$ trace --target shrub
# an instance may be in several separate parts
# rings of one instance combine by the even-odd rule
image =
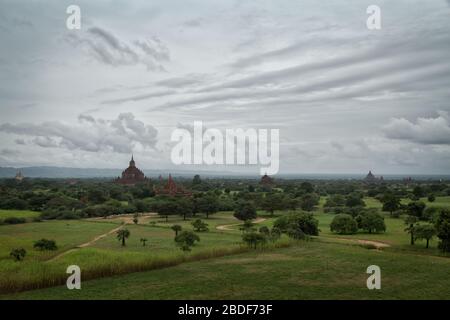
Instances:
[[[199,242],[200,240],[199,236],[193,232],[191,231],[181,231],[175,238],[176,245],[180,247],[181,250],[186,251],[190,251],[191,247],[195,245],[195,242]]]
[[[55,241],[53,240],[49,240],[44,238],[39,240],[34,243],[34,248],[38,249],[39,250],[47,250],[52,251],[57,250],[57,246]]]
[[[264,245],[267,241],[267,239],[265,235],[261,233],[257,232],[246,232],[248,233],[244,233],[242,237],[243,241],[253,248],[256,249],[258,245]]]
[[[15,261],[19,261],[23,260],[26,254],[26,250],[23,248],[15,248],[10,252],[10,256],[12,256],[13,257]]]
[[[293,236],[299,236],[303,233],[307,235],[318,235],[319,231],[318,226],[318,220],[314,218],[311,213],[305,213],[292,213],[288,215],[278,218],[274,223],[274,227],[287,234]]]
[[[339,214],[335,216],[330,225],[330,230],[333,232],[340,234],[352,234],[356,233],[358,229],[358,225],[356,221],[351,215],[345,214]]]
[[[450,252],[450,210],[446,209],[442,209],[436,221],[435,225],[437,233],[437,235],[440,240],[438,247],[444,252]]]
[[[370,233],[374,232],[376,233],[383,232],[386,230],[386,226],[384,221],[384,217],[378,213],[372,212],[368,212],[359,216],[357,220],[360,228]]]
[[[5,218],[3,221],[4,224],[21,224],[26,222],[26,220],[25,218],[11,217],[7,217],[9,218]]]
[[[203,232],[208,231],[208,224],[204,222],[200,219],[197,219],[191,223],[195,230],[195,231],[199,232]]]
[[[236,206],[234,213],[234,217],[242,221],[251,220],[255,219],[257,217],[256,210],[252,202],[248,201],[242,201],[244,202],[239,202]]]

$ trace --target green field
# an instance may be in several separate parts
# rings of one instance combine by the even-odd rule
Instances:
[[[230,212],[220,212],[203,220],[209,224],[209,231],[199,233],[201,240],[190,253],[184,253],[173,243],[174,233],[169,227],[178,223],[185,230],[192,230],[191,221],[196,218],[185,221],[178,216],[170,217],[167,223],[163,217],[155,216],[139,217],[140,223],[136,226],[123,218],[36,222],[18,225],[0,225],[0,291],[2,299],[78,299],[254,299],[450,299],[450,260],[436,249],[437,239],[432,241],[429,249],[425,249],[425,242],[419,242],[414,246],[409,246],[409,236],[405,232],[404,220],[392,218],[385,214],[387,232],[379,234],[360,233],[342,236],[331,233],[329,227],[334,215],[324,213],[320,206],[313,215],[319,220],[320,236],[308,241],[293,241],[283,237],[276,245],[254,251],[243,245],[239,223]],[[70,291],[61,286],[67,278],[66,267],[74,264],[81,267],[83,282],[81,291]],[[382,290],[370,291],[365,287],[366,267],[372,264],[379,265],[382,270]],[[59,249],[54,252],[43,252],[33,249],[33,242],[42,238],[55,239]],[[114,231],[125,221],[131,234],[125,247],[120,246]],[[23,246],[28,252],[23,262],[14,262],[9,256],[10,249]],[[381,250],[368,250],[356,240],[370,240],[384,243],[390,246]],[[271,226],[276,217],[287,213],[276,212],[274,218],[264,212],[257,212],[262,219],[256,226]],[[440,197],[431,206],[450,207],[450,197]],[[381,208],[380,202],[372,198],[365,198],[368,207]],[[141,238],[149,239],[145,247],[140,243]],[[14,292],[36,289],[19,293]]]
[[[165,269],[131,274],[84,282],[81,290],[69,290],[65,287],[59,287],[22,293],[3,297],[10,299],[199,299],[448,299],[450,295],[450,280],[448,272],[450,268],[450,259],[435,257],[425,257],[408,254],[400,254],[365,249],[361,247],[312,241],[299,243],[291,247],[274,250],[253,252],[204,261],[187,263]],[[368,290],[366,286],[366,267],[373,264],[380,266],[382,274],[382,290]]]
[[[7,218],[13,217],[20,218],[33,218],[38,217],[40,213],[38,212],[26,210],[0,210],[0,220]]]

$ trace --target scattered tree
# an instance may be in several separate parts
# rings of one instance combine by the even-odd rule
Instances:
[[[122,246],[124,246],[126,245],[125,240],[129,238],[130,234],[130,231],[127,229],[122,228],[118,230],[116,234],[117,234],[117,239],[122,242]]]
[[[415,227],[414,234],[415,240],[426,240],[426,248],[429,248],[429,242],[436,234],[436,230],[434,226],[429,224],[425,225],[418,225]]]
[[[448,209],[442,209],[436,221],[435,225],[437,233],[437,235],[440,240],[438,247],[444,252],[450,252],[450,210]]]
[[[179,235],[177,234],[182,230],[182,226],[178,225],[174,225],[170,228],[175,232],[175,237]]]
[[[374,232],[377,233],[381,232],[385,232],[386,228],[385,221],[384,223],[384,218],[381,214],[374,212],[369,212],[362,214],[360,217],[360,228],[370,233]]]
[[[257,216],[256,210],[252,202],[248,201],[242,201],[237,204],[235,209],[234,212],[234,217],[242,221],[252,220],[256,218]]]
[[[191,223],[195,230],[195,231],[199,232],[203,232],[208,231],[208,224],[204,222],[200,219],[197,219]]]
[[[358,225],[356,221],[351,215],[347,214],[337,214],[333,219],[330,225],[330,230],[333,232],[340,234],[352,234],[356,233],[358,229]]]
[[[23,260],[26,254],[26,250],[23,248],[15,248],[17,249],[13,249],[10,253],[10,256],[14,258],[15,261],[19,261]]]
[[[258,245],[264,245],[267,241],[267,239],[265,235],[261,233],[252,231],[253,232],[248,232],[243,234],[242,237],[243,241],[248,244],[248,245],[254,249],[256,249]]]
[[[191,231],[183,231],[175,237],[175,241],[177,245],[178,246],[184,251],[190,251],[191,247],[195,245],[195,242],[199,242],[200,240],[199,236],[193,232]]]
[[[52,251],[57,250],[57,246],[55,241],[43,238],[39,240],[34,243],[34,248],[38,249],[39,250],[47,250]]]
[[[149,241],[145,238],[141,238],[140,241],[144,247],[145,245],[146,247],[146,242]]]

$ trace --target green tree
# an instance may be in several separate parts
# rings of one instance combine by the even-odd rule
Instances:
[[[370,233],[374,232],[377,233],[381,232],[385,232],[386,228],[384,218],[381,214],[374,212],[366,212],[360,216],[360,228]]]
[[[356,221],[351,215],[347,214],[337,214],[333,219],[330,225],[330,230],[333,232],[340,234],[352,234],[356,233],[358,229],[358,225]]]
[[[425,225],[418,225],[415,227],[414,234],[415,240],[426,240],[426,248],[429,248],[429,242],[436,234],[436,230],[434,226],[429,224]]]
[[[448,209],[442,209],[437,218],[435,225],[437,233],[437,235],[440,240],[438,247],[444,252],[450,252],[450,210]]]
[[[146,242],[149,241],[145,238],[141,238],[140,241],[144,247],[145,245],[146,247]]]
[[[234,217],[242,221],[252,220],[256,218],[257,216],[256,210],[252,202],[248,201],[241,201],[239,202],[238,202],[234,211]]]
[[[116,234],[119,241],[121,241],[123,247],[124,245],[125,247],[125,243],[126,239],[128,239],[130,235],[130,231],[127,229],[122,228],[118,230]]]
[[[156,210],[158,214],[159,215],[165,217],[166,221],[167,223],[169,215],[177,215],[181,212],[182,208],[180,208],[179,204],[175,199],[172,199],[168,200],[162,201],[156,205]]]
[[[26,254],[26,250],[23,248],[15,248],[10,252],[10,256],[14,258],[15,261],[19,261],[23,260]]]
[[[428,199],[427,197],[428,202],[433,202],[437,199],[436,198],[434,194],[432,194],[428,195]]]
[[[239,229],[242,230],[244,232],[250,232],[255,230],[254,225],[251,220],[245,220],[241,228]]]
[[[305,193],[307,194],[302,195],[300,199],[300,208],[303,210],[308,211],[312,211],[316,205],[318,205],[320,198],[317,194],[309,193]]]
[[[208,224],[204,222],[200,219],[197,219],[191,223],[194,228],[195,231],[199,232],[203,232],[208,231]]]
[[[299,235],[303,233],[306,235],[319,235],[318,220],[314,218],[311,213],[300,212],[302,213],[292,213],[281,217],[274,221],[274,228],[277,228],[281,232],[293,235]]]
[[[398,210],[400,207],[400,198],[391,193],[387,193],[389,194],[385,194],[381,200],[382,204],[383,202],[382,211],[387,212],[389,212],[392,217],[394,211]]]
[[[283,195],[279,193],[267,193],[263,199],[261,205],[262,209],[270,213],[271,216],[273,216],[275,210],[282,210],[284,202]]]
[[[209,218],[209,215],[216,213],[218,211],[218,207],[219,205],[217,196],[216,196],[212,194],[207,194],[207,195],[200,197],[197,202],[197,208],[198,212],[206,214],[206,218]]]
[[[410,234],[410,244],[413,245],[414,245],[415,241],[414,242],[415,238],[414,232],[415,234],[415,228],[418,221],[418,219],[416,216],[408,215],[405,220],[405,224],[408,226],[405,229],[406,232]]]
[[[175,236],[178,236],[178,233],[182,230],[182,226],[178,225],[174,225],[170,228],[175,232]]]
[[[265,235],[261,233],[252,231],[253,232],[248,232],[243,234],[242,237],[243,241],[253,248],[256,249],[258,245],[264,245],[267,241],[267,239]]]
[[[175,237],[175,241],[177,245],[178,246],[184,251],[190,251],[192,246],[194,246],[196,242],[197,242],[201,241],[198,235],[191,231],[182,231]]]
[[[365,207],[366,205],[361,194],[357,193],[353,193],[349,195],[348,195],[346,199],[346,206],[351,207]]]
[[[57,246],[55,241],[43,238],[39,240],[34,243],[34,248],[38,249],[39,250],[47,250],[52,251],[57,250]]]
[[[423,214],[426,207],[425,203],[421,201],[413,201],[409,203],[408,202],[406,209],[408,215],[413,216],[420,220],[423,220],[424,218]]]

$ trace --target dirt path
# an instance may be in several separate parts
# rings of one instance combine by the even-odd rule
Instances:
[[[217,231],[218,230],[225,231],[230,231],[234,230],[230,227],[241,225],[243,223],[237,223],[235,224],[220,225],[216,226]],[[265,218],[258,218],[251,222],[255,223],[259,223],[264,221],[268,219]]]
[[[90,246],[96,242],[97,241],[106,237],[107,236],[112,234],[116,232],[120,229],[125,225],[129,223],[125,221],[127,220],[125,218],[124,221],[120,226],[115,228],[111,230],[106,233],[100,235],[85,243],[76,246],[76,247],[63,252],[48,260],[49,261],[55,260],[65,255],[78,249]]]
[[[330,237],[323,237],[327,239],[339,240],[349,242],[357,243],[363,245],[370,245],[374,246],[377,250],[384,248],[391,247],[391,245],[380,241],[369,240],[359,239],[346,238]]]

